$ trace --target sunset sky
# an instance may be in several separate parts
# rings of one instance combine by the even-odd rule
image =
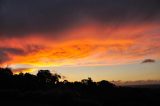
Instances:
[[[80,80],[89,77],[96,81],[103,80],[120,80],[124,81],[147,80],[160,80],[160,0],[0,0],[0,66],[5,67],[7,66],[12,68],[14,73],[23,72],[29,72],[35,75],[39,69],[48,69],[58,73],[66,77],[67,80],[72,81]]]

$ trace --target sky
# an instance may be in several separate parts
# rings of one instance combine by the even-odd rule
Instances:
[[[125,81],[148,80],[160,80],[160,5],[160,0],[0,0],[0,67],[11,67],[14,73],[25,72],[29,72],[35,75],[39,69],[47,69],[65,76],[66,79],[70,81],[75,81],[90,77],[95,81],[104,80],[120,80]]]

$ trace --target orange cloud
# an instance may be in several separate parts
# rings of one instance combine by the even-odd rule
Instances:
[[[92,65],[90,66],[99,65],[106,65],[123,64],[130,63],[144,59],[146,57],[156,58],[159,59],[160,57],[160,44],[158,43],[160,39],[159,35],[160,33],[158,30],[160,27],[156,24],[132,25],[126,25],[117,27],[113,27],[108,25],[104,25],[96,23],[91,23],[93,24],[79,26],[62,32],[56,33],[48,33],[48,35],[40,34],[32,34],[32,35],[19,38],[15,37],[16,38],[2,38],[3,42],[0,42],[1,51],[7,55],[9,59],[1,64],[7,64],[11,65],[16,64],[27,64],[37,68],[38,67],[45,67],[66,66],[85,66]],[[21,55],[16,54],[6,51],[4,52],[2,48],[13,48],[22,50],[25,53]],[[56,34],[56,36],[61,36],[56,38],[51,34]]]

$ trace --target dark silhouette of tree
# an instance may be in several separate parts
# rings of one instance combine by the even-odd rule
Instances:
[[[46,83],[50,82],[52,74],[51,74],[49,70],[39,70],[37,74],[37,77],[42,81],[45,83]]]
[[[57,73],[53,74],[48,70],[39,70],[37,74],[38,75],[33,75],[29,73],[21,73],[13,75],[13,74],[10,68],[0,68],[0,82],[2,86],[7,87],[11,86],[15,88],[28,89],[36,89],[58,86],[64,86],[72,88],[72,87],[77,88],[87,88],[85,87],[94,88],[98,87],[103,88],[111,88],[115,87],[115,85],[107,81],[103,80],[97,83],[93,81],[90,77],[88,79],[84,79],[80,81],[82,82],[77,82],[71,83],[66,80],[65,80],[62,82],[58,81],[61,79],[61,76],[58,74]]]
[[[10,68],[0,68],[0,83],[1,85],[0,86],[3,88],[10,87],[12,84],[12,76],[13,74]]]
[[[5,76],[3,77],[8,77],[13,75],[13,73],[10,68],[0,68],[0,73],[1,77]]]
[[[93,89],[97,86],[95,82],[89,77],[87,78],[89,79],[85,79],[81,80],[81,83],[87,87],[91,88],[92,89]]]
[[[48,70],[39,70],[37,74],[38,80],[39,78],[40,83],[45,84],[54,84],[58,83],[60,78],[61,78],[61,76],[57,74],[53,74]]]
[[[90,77],[87,79],[85,79],[81,80],[82,84],[84,84],[88,85],[94,82],[93,81]]]
[[[24,76],[25,89],[26,88],[31,89],[38,88],[38,84],[37,86],[38,83],[37,78],[38,77],[29,73],[25,73]]]
[[[104,80],[103,80],[99,82],[98,81],[98,86],[102,88],[112,88],[116,86],[108,81]]]
[[[87,78],[89,79],[85,79],[81,80],[82,84],[89,85],[90,86],[94,84],[93,80],[89,77]]]
[[[68,80],[64,80],[63,83],[63,84],[67,84],[69,81]]]
[[[54,73],[51,77],[51,82],[55,84],[59,83],[59,81],[61,78],[61,76],[55,73],[55,75]]]
[[[45,104],[57,106],[65,106],[63,105],[76,106],[74,105],[81,106],[85,105],[92,106],[98,106],[115,105],[119,105],[120,102],[122,106],[127,104],[132,106],[132,102],[137,103],[143,106],[147,106],[145,101],[147,100],[147,104],[150,102],[150,104],[154,104],[158,103],[160,95],[159,89],[155,90],[151,89],[150,90],[146,89],[138,89],[126,87],[117,87],[113,84],[108,81],[104,80],[103,80],[99,82],[95,82],[89,77],[88,79],[84,79],[80,81],[70,82],[66,80],[62,81],[58,81],[62,78],[61,77],[58,73],[53,74],[48,70],[39,70],[37,74],[38,75],[34,75],[29,73],[25,73],[13,74],[10,68],[0,68],[0,100],[10,101],[14,100],[18,100],[23,103],[32,103],[29,105],[33,106],[32,101],[35,103],[41,104]],[[122,101],[127,101],[127,103]],[[3,99],[6,98],[8,99]]]

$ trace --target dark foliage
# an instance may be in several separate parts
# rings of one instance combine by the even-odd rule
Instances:
[[[0,105],[9,106],[11,105],[22,106],[65,106],[63,105],[71,106],[105,106],[117,105],[118,106],[136,106],[134,105],[149,106],[158,105],[159,103],[160,93],[160,89],[152,89],[138,88],[120,87],[113,84],[105,80],[103,80],[99,82],[95,82],[90,78],[81,80],[81,82],[70,82],[66,80],[62,81],[58,81],[61,79],[61,76],[57,74],[53,74],[48,70],[39,70],[36,76],[29,73],[22,73],[16,74],[14,75],[11,70],[12,69],[6,68],[0,68]]]

